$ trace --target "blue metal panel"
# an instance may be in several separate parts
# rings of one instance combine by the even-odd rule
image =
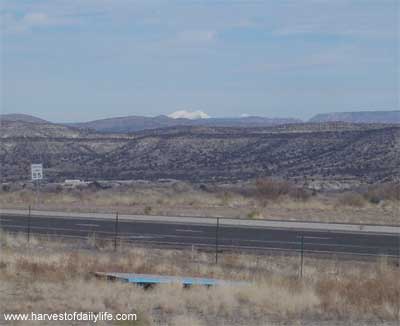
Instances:
[[[144,285],[163,284],[169,284],[176,283],[181,284],[185,286],[200,285],[204,286],[227,285],[239,285],[248,284],[247,282],[229,281],[217,279],[206,278],[184,277],[169,276],[157,275],[144,274],[126,273],[95,273],[99,276],[104,276],[111,279],[116,279],[127,282],[132,283]]]

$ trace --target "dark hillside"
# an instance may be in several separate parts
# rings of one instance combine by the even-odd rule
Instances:
[[[131,136],[123,135],[102,134],[51,124],[35,124],[16,122],[8,122],[2,125],[0,150],[1,174],[1,181],[24,180],[29,179],[29,166],[31,162],[44,162],[47,180],[62,180],[66,178],[101,179],[148,179],[171,178],[194,181],[227,181],[245,180],[262,176],[277,176],[285,178],[305,178],[320,180],[331,180],[352,179],[364,182],[377,182],[396,179],[400,176],[400,128],[392,126],[384,127],[378,125],[364,126],[344,124],[338,125],[299,124],[282,127],[256,128],[182,127],[143,131]]]

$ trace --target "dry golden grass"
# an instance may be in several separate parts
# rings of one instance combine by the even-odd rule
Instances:
[[[397,196],[397,188],[389,185],[373,186],[363,195],[349,191],[339,194],[326,194],[308,195],[304,197],[286,183],[281,183],[269,189],[273,182],[263,182],[261,188],[216,188],[203,190],[187,184],[179,186],[169,185],[141,185],[111,189],[96,190],[84,189],[67,189],[56,191],[42,191],[37,202],[36,194],[32,190],[4,191],[0,192],[0,206],[4,208],[21,208],[26,209],[30,205],[37,209],[50,210],[59,210],[75,212],[118,212],[128,214],[164,215],[181,216],[217,216],[237,218],[280,219],[334,222],[391,224],[400,224],[399,213],[400,203]]]
[[[347,325],[352,321],[355,325],[391,323],[395,325],[398,321],[400,304],[400,269],[384,258],[375,261],[355,261],[306,257],[303,280],[298,278],[299,259],[295,256],[284,256],[270,255],[260,256],[231,253],[223,253],[217,266],[213,262],[212,254],[201,252],[133,248],[123,245],[116,254],[103,246],[98,250],[79,249],[76,243],[33,238],[28,248],[24,237],[1,234],[0,275],[0,311],[23,312],[106,311],[116,313],[136,312],[140,322],[132,325],[174,325],[178,326],[195,325],[271,325],[277,322],[285,322],[288,326],[297,322],[302,325],[319,325],[324,322],[337,325]],[[95,271],[129,272],[211,277],[249,281],[248,285],[235,286],[197,287],[186,289],[177,284],[157,286],[148,291],[130,284],[95,279],[93,275]]]

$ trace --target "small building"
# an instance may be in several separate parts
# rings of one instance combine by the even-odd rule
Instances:
[[[85,184],[86,183],[82,180],[78,179],[66,179],[64,182],[64,184],[65,186],[74,187]]]

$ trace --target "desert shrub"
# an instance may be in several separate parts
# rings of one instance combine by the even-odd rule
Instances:
[[[222,205],[227,206],[228,206],[232,198],[232,194],[230,192],[224,191],[221,195],[221,201]]]
[[[59,184],[46,184],[48,185],[43,186],[42,190],[43,192],[52,193],[61,193],[63,189],[61,185]]]
[[[351,192],[345,192],[347,193],[343,193],[338,199],[338,204],[342,206],[361,207],[363,207],[364,206],[366,202],[363,196],[357,193]]]
[[[9,192],[11,188],[9,184],[2,184],[1,189],[1,191],[5,192]]]
[[[171,187],[174,191],[176,193],[185,193],[193,190],[192,186],[190,184],[183,182],[174,182]]]
[[[211,191],[211,187],[210,187],[206,184],[200,184],[198,187],[199,190],[202,191],[207,192]]]
[[[263,179],[258,179],[256,182],[256,190],[258,197],[259,197],[264,200],[274,200],[278,198],[283,195],[287,195],[289,192],[291,188],[289,182],[280,180],[275,180],[267,178]]]
[[[65,193],[70,195],[75,198],[81,200],[84,198],[84,191],[81,190],[77,188],[69,188],[68,190],[67,188]]]
[[[300,201],[306,201],[311,197],[312,193],[312,192],[306,190],[306,189],[295,187],[294,187],[290,189],[289,194],[290,198]]]
[[[366,277],[359,277],[359,275],[349,276],[343,279],[323,278],[317,281],[316,288],[323,309],[332,315],[351,316],[358,318],[362,315],[365,319],[374,318],[389,320],[398,320],[398,306],[400,291],[400,284],[398,281],[399,273],[393,270],[386,270],[383,274],[373,275]]]
[[[268,179],[260,179],[256,181],[256,194],[259,198],[265,202],[271,200],[276,200],[283,196],[289,196],[291,199],[305,201],[309,199],[311,195],[311,192],[303,188],[294,185],[287,181],[281,180]]]
[[[152,207],[150,206],[146,206],[144,209],[144,214],[146,215],[150,215],[152,211]]]
[[[35,200],[36,194],[28,190],[23,190],[19,192],[18,191],[18,195],[20,199],[20,200],[26,203],[31,203]]]
[[[247,217],[251,219],[255,219],[260,217],[260,212],[256,210],[254,210],[250,212],[247,215]]]
[[[370,203],[378,205],[376,204],[378,204],[382,201],[381,200],[378,196],[368,196],[367,199]]]
[[[371,203],[375,204],[379,204],[381,201],[386,200],[400,200],[400,184],[398,183],[385,183],[383,184],[370,186],[367,190],[364,195],[365,199]]]

